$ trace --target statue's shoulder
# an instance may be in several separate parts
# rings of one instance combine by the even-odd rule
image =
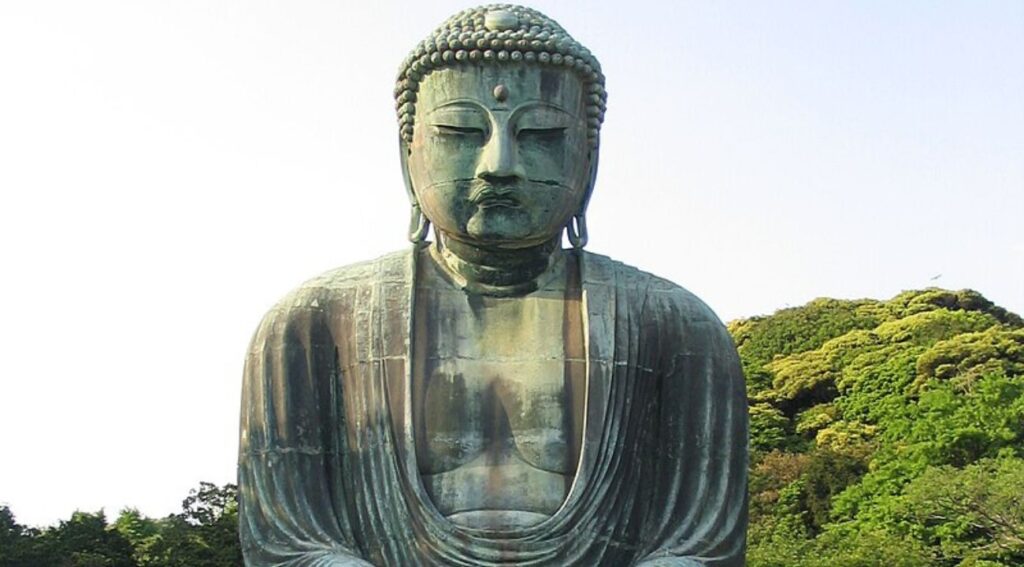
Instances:
[[[703,300],[679,284],[600,254],[585,252],[585,263],[590,274],[584,277],[597,279],[614,286],[618,295],[627,297],[631,303],[638,303],[644,306],[645,311],[672,312],[675,320],[681,323],[703,323],[724,327],[717,315]]]
[[[296,289],[293,294],[319,293],[356,288],[364,288],[404,279],[410,263],[411,250],[404,250],[387,254],[377,258],[331,269],[305,282]]]
[[[323,311],[329,307],[355,303],[361,301],[374,288],[381,285],[407,285],[411,254],[411,249],[387,254],[374,259],[334,268],[306,281],[287,294],[272,307],[265,318],[270,319],[279,319],[311,311]]]
[[[675,348],[681,352],[696,353],[701,352],[736,360],[736,347],[726,327],[710,307],[696,295],[683,287],[669,280],[598,254],[587,253],[584,257],[584,279],[589,280],[603,279],[605,284],[614,286],[617,304],[623,304],[629,307],[631,319],[638,322],[642,333],[655,337],[659,341],[678,342]],[[738,370],[733,379],[742,380]]]

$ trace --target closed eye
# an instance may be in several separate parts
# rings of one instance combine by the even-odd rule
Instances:
[[[458,126],[439,124],[435,124],[434,127],[437,132],[441,134],[452,135],[481,135],[484,133],[482,129],[474,127]]]
[[[523,128],[518,131],[518,136],[521,137],[543,139],[552,139],[561,136],[566,129],[566,127],[554,127],[550,128]]]

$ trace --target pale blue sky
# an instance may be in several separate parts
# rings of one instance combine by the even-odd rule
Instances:
[[[24,523],[46,524],[80,509],[139,507],[150,516],[171,513],[197,481],[233,479],[241,364],[247,341],[262,312],[290,288],[321,271],[403,247],[408,214],[398,165],[391,91],[397,65],[412,46],[463,3],[195,1],[153,1],[12,1],[0,4],[0,219],[5,370],[0,382],[0,496]],[[806,2],[533,2],[557,20],[602,60],[610,94],[598,185],[590,211],[591,248],[676,281],[702,296],[725,319],[765,313],[820,296],[882,298],[923,286],[971,287],[1020,314],[1024,304],[1024,1]]]

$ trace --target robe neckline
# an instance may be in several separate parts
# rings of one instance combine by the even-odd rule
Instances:
[[[577,261],[580,279],[586,385],[584,419],[580,453],[574,477],[563,503],[551,517],[535,525],[521,528],[498,530],[460,526],[450,521],[441,514],[425,489],[418,469],[411,396],[413,375],[412,360],[417,267],[420,248],[430,244],[424,243],[407,252],[402,274],[405,286],[384,285],[386,278],[378,278],[378,287],[374,294],[374,313],[383,313],[385,304],[391,310],[398,308],[407,324],[401,337],[389,332],[390,325],[380,325],[381,341],[373,341],[385,352],[401,352],[404,373],[384,373],[387,408],[391,415],[397,463],[404,486],[410,514],[419,514],[426,523],[456,539],[488,540],[494,543],[511,540],[539,538],[565,522],[571,522],[573,513],[580,511],[582,497],[593,476],[607,416],[609,393],[613,370],[612,356],[615,342],[616,296],[614,273],[605,263],[587,261],[587,255],[581,251],[565,250],[565,261]]]

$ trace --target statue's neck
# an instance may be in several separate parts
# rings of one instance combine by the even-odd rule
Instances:
[[[505,296],[526,294],[538,289],[545,276],[554,270],[562,256],[558,237],[537,246],[516,249],[483,247],[470,244],[449,237],[439,232],[437,242],[432,246],[431,253],[435,260],[452,278],[459,285],[468,291],[489,295]]]

